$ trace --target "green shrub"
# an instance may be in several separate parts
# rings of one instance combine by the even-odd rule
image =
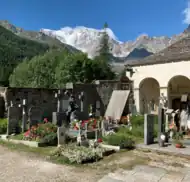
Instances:
[[[105,140],[109,145],[118,146],[119,146],[124,149],[130,149],[134,148],[135,144],[135,143],[132,137],[126,134],[122,133],[119,133],[118,131],[118,133],[110,135],[104,138],[104,142]]]
[[[107,149],[99,148],[100,147],[93,149],[95,148],[89,148],[81,146],[77,146],[72,144],[69,145],[60,147],[56,149],[51,153],[51,157],[54,158],[59,157],[63,157],[64,159],[64,161],[66,161],[72,164],[76,163],[78,164],[90,162],[94,162],[99,160],[103,158],[103,155],[106,150]]]
[[[139,115],[137,116],[132,116],[130,119],[133,126],[140,126],[144,125],[144,115]]]
[[[0,134],[5,134],[7,131],[7,118],[3,119],[0,119]]]
[[[24,133],[24,139],[27,140],[31,140],[40,142],[45,144],[56,145],[57,143],[57,126],[51,123],[47,122],[48,123],[41,123],[37,125],[39,126],[32,126],[29,130]]]

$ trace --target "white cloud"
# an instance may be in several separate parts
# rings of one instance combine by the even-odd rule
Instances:
[[[187,7],[183,12],[183,13],[185,17],[183,21],[183,23],[188,24],[190,24],[190,0],[188,0]]]

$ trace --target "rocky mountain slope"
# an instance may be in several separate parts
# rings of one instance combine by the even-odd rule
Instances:
[[[47,43],[54,46],[66,47],[70,49],[70,50],[74,52],[79,50],[88,54],[92,58],[97,55],[98,50],[101,37],[103,30],[99,30],[91,28],[84,27],[82,26],[73,28],[69,27],[61,28],[60,30],[42,29],[39,31],[27,31],[21,28],[16,27],[7,21],[0,21],[0,25],[1,25],[10,30],[17,35],[30,39],[35,40],[42,42]],[[181,39],[187,37],[190,33],[190,25],[183,33],[169,37],[164,36],[158,37],[150,37],[147,35],[141,35],[133,41],[120,42],[114,34],[112,30],[108,28],[106,30],[109,36],[110,50],[113,56],[112,61],[121,63],[130,60],[138,60],[153,54],[159,52]]]
[[[42,32],[38,31],[28,31],[18,27],[10,23],[9,21],[5,20],[0,20],[0,25],[9,30],[15,34],[23,38],[26,38],[32,40],[37,41],[41,43],[45,43],[51,46],[55,46],[57,47],[69,49],[71,52],[75,52],[78,50],[70,45],[64,44],[59,40],[56,38],[49,36]]]
[[[189,31],[187,30],[180,34],[179,35],[175,35],[171,37],[170,38],[165,36],[157,37],[150,37],[147,35],[143,35],[139,36],[136,40],[132,41],[122,42],[118,41],[111,29],[107,28],[106,30],[110,38],[109,40],[110,44],[110,50],[113,56],[125,58],[125,60],[132,59],[139,59],[158,52],[169,46],[182,38],[186,37]],[[102,33],[103,30],[98,30],[90,28],[83,27],[69,28],[71,27],[66,27],[59,30],[41,29],[40,33],[41,32],[51,37],[59,39],[62,42],[71,45],[84,52],[88,53],[90,57],[94,57],[96,55],[100,41]]]

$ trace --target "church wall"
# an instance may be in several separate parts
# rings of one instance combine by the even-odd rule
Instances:
[[[187,77],[190,78],[190,61],[180,61],[182,62],[167,63],[163,64],[147,65],[146,67],[146,65],[135,67],[133,67],[134,72],[136,72],[132,75],[131,79],[134,80],[134,88],[137,89],[138,89],[141,82],[143,80],[148,77],[151,77],[157,80],[160,86],[161,87],[163,88],[168,86],[168,83],[172,77],[179,75],[182,75]]]
[[[152,78],[156,80],[159,84],[160,88],[160,93],[162,93],[165,95],[164,96],[168,97],[168,84],[171,80],[173,77],[180,76],[184,76],[190,79],[190,61],[180,61],[182,62],[177,62],[161,64],[148,65],[138,66],[134,66],[133,69],[134,73],[131,77],[132,82],[133,80],[134,86],[134,99],[136,104],[137,112],[140,112],[141,103],[140,105],[141,99],[140,86],[146,78]],[[171,102],[172,101],[169,100],[170,103]],[[171,107],[171,103],[170,104]]]

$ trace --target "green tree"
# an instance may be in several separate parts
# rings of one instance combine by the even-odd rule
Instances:
[[[105,22],[103,31],[102,36],[100,42],[98,53],[98,57],[99,57],[103,60],[109,62],[110,58],[110,49],[109,40],[109,36],[107,32],[108,24],[106,23]]]
[[[62,51],[58,51],[53,50],[55,51],[50,51],[45,54],[41,56],[36,56],[33,58],[28,62],[24,62],[18,65],[14,70],[12,75],[11,75],[9,80],[12,87],[23,87],[42,88],[55,88],[56,86],[55,72],[56,68],[59,64],[63,57],[69,53]]]
[[[64,86],[68,82],[79,83],[77,82],[84,83],[90,83],[95,80],[109,79],[113,79],[115,76],[110,66],[107,62],[102,61],[101,59],[97,59],[93,60],[89,59],[87,55],[82,53],[71,54],[65,51],[54,51],[56,50],[48,52],[42,56],[36,56],[29,61],[25,61],[19,64],[14,70],[12,75],[11,75],[9,80],[12,87],[22,87],[45,88],[60,88]]]
[[[66,56],[64,61],[61,61],[59,66],[57,67],[56,72],[56,77],[57,85],[61,85],[62,86],[68,82],[69,82],[78,83],[76,82],[85,83],[90,83],[95,80],[110,79],[114,79],[115,75],[112,71],[110,65],[105,62],[104,61],[103,63],[101,59],[96,59],[92,60],[88,58],[86,54],[81,53],[77,54],[71,55]]]
[[[10,31],[1,26],[0,27],[0,85],[3,86],[8,86],[9,84],[9,77],[13,70],[17,65],[18,63],[22,62],[25,58],[29,58],[30,59],[34,56],[45,53],[49,48],[48,44],[44,44],[34,41],[28,39],[22,38],[16,35]]]

